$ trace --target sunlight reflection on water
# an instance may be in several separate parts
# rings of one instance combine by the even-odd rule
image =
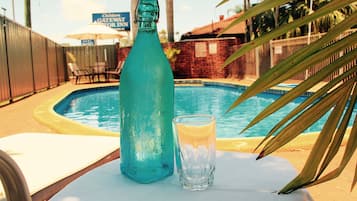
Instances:
[[[261,111],[280,96],[275,94],[263,93],[249,99],[228,113],[225,112],[241,93],[245,89],[238,87],[233,87],[215,86],[211,85],[202,87],[175,87],[175,115],[192,114],[212,114],[216,116],[217,124],[217,137],[231,138],[238,137],[250,137],[263,136],[272,128],[274,124],[306,98],[300,97],[255,126],[249,129],[240,135],[240,131]],[[87,125],[117,132],[120,130],[119,109],[119,92],[117,87],[108,87],[94,90],[85,90],[84,92],[74,93],[58,104],[54,110],[66,117]],[[322,125],[326,120],[326,116],[306,130],[305,132],[315,132],[322,130]],[[354,114],[356,116],[356,108]]]

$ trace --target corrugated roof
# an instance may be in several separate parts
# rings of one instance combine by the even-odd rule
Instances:
[[[214,22],[210,24],[200,27],[193,29],[190,33],[190,35],[194,35],[211,34],[217,34],[226,27],[232,22],[243,14],[243,12],[238,13],[226,19],[221,20],[217,22]],[[246,28],[245,22],[242,22],[232,27],[223,34],[245,34],[245,26]]]

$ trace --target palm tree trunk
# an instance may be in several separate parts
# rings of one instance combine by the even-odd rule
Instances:
[[[275,28],[274,26],[275,29],[278,28],[279,24],[279,14],[280,16],[279,10],[279,6],[278,6],[274,8],[274,14]]]
[[[248,20],[245,20],[245,29],[246,31],[245,36],[245,40],[244,38],[245,42],[248,42]],[[247,10],[247,0],[244,0],[244,2],[243,9],[245,13]]]
[[[174,21],[173,12],[174,14],[173,5],[173,0],[166,0],[166,8],[167,24],[168,41],[169,42],[174,42]]]
[[[248,19],[245,21],[246,25],[246,29],[245,42],[251,41],[250,40],[251,35],[252,37],[252,18],[251,18],[249,19]],[[246,12],[250,7],[250,0],[244,0],[244,12]]]
[[[31,0],[25,0],[24,3],[25,5],[24,6],[25,10],[24,8],[25,21],[25,25],[30,28],[32,27],[31,18]]]
[[[134,40],[136,36],[138,28],[135,18],[136,18],[136,8],[138,4],[138,1],[140,0],[131,0],[131,25],[132,39]]]
[[[249,27],[249,38],[250,40],[252,36],[253,26],[253,22],[252,24],[253,20],[251,17],[248,21]],[[249,9],[251,6],[250,0],[247,0],[247,8]]]

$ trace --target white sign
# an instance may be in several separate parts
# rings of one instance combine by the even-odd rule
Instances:
[[[209,43],[209,54],[217,54],[217,43]]]
[[[274,53],[277,54],[282,54],[282,46],[275,46],[274,49]]]

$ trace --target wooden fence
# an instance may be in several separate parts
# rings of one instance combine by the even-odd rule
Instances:
[[[309,41],[308,36],[297,37],[288,39],[276,40],[270,42],[270,46],[271,66],[275,65],[284,59],[291,55],[298,50],[308,45],[308,41],[313,42],[317,40],[323,36],[323,34],[317,34],[311,36]],[[349,47],[346,51],[337,52],[331,56],[324,59],[316,65],[312,66],[307,70],[292,78],[292,79],[297,80],[304,80],[313,75],[325,66],[336,60],[348,52],[357,47],[356,45]],[[351,63],[347,64],[348,65],[342,67],[332,75],[325,80],[328,81],[333,79],[340,74],[345,71],[356,65],[356,60]],[[339,39],[344,37],[356,31],[357,30],[350,30],[339,36]]]
[[[44,90],[55,87],[66,81],[67,75],[65,69],[63,51],[63,47],[23,26],[16,23],[3,16],[0,16],[0,22],[1,26],[0,31],[0,105],[15,101],[15,100],[35,93]]]
[[[119,60],[125,60],[131,47],[121,48],[117,45],[91,46],[63,47],[45,37],[0,15],[0,24],[2,25],[0,29],[0,105],[13,101],[19,98],[33,94],[39,91],[46,90],[55,87],[68,80],[68,76],[66,52],[70,52],[75,55],[78,65],[84,67],[89,66],[96,62],[106,62],[108,67],[115,68]],[[164,44],[163,48],[173,47],[181,50],[176,60],[172,65],[174,74],[176,78],[232,78],[241,79],[249,77],[257,78],[283,59],[289,56],[299,49],[307,45],[308,37],[299,37],[297,38],[271,41],[269,44],[256,48],[230,64],[226,68],[222,68],[224,61],[242,45],[238,38],[226,38],[187,40],[169,44]],[[297,80],[303,80],[314,74],[325,65],[345,54],[345,52],[337,52],[336,54],[320,62],[321,63],[311,67],[305,72],[293,78]],[[354,63],[344,66],[331,77],[328,80],[332,79],[342,72],[356,65],[356,60]],[[320,35],[314,35],[309,40],[314,41],[321,37]],[[348,34],[356,30],[351,30]]]
[[[60,85],[68,80],[70,72],[68,71],[66,53],[68,51],[73,53],[77,59],[78,65],[83,67],[91,65],[98,61],[105,61],[109,67],[115,68],[117,64],[117,50],[116,45],[92,46],[64,47],[37,33],[3,16],[0,16],[0,22],[1,26],[0,31],[0,106],[7,104],[40,91],[46,90]]]
[[[74,46],[64,47],[64,53],[69,52],[73,54],[75,56],[77,65],[81,68],[87,68],[87,67],[92,65],[96,62],[105,62],[108,68],[114,68],[116,67],[118,62],[117,55],[117,45],[103,45],[99,46]],[[65,60],[69,61],[68,55],[67,55]]]

